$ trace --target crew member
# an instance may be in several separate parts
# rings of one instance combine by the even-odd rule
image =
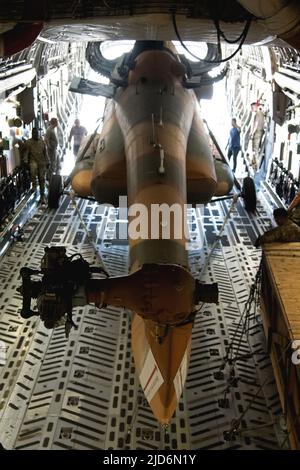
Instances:
[[[50,175],[50,178],[53,173],[58,173],[59,169],[59,165],[57,152],[58,142],[55,130],[58,124],[57,118],[51,118],[50,121],[49,126],[46,132],[45,136],[45,140],[47,151],[48,156],[50,164],[49,173],[49,177]]]
[[[255,171],[259,166],[258,157],[261,144],[262,137],[264,132],[264,115],[259,106],[257,102],[253,102],[255,103],[251,103],[251,109],[255,114],[252,125],[250,137],[252,141],[252,150],[253,154],[252,159],[252,165]]]
[[[278,242],[282,243],[295,242],[300,242],[300,227],[290,220],[288,216],[288,211],[283,208],[278,208],[274,210],[273,214],[277,227],[271,229],[267,231],[262,235],[258,237],[255,243],[255,248],[266,243],[271,243]]]
[[[39,138],[38,129],[34,128],[32,130],[32,138],[26,141],[24,145],[24,160],[29,163],[30,173],[32,184],[32,189],[35,191],[37,188],[37,179],[38,179],[40,191],[40,203],[43,204],[45,203],[45,177],[48,164],[49,166],[49,161],[46,150],[46,146],[43,140]]]
[[[300,191],[298,191],[291,203],[288,209],[289,217],[293,222],[300,226]]]
[[[80,125],[80,123],[79,119],[76,119],[72,128],[71,129],[69,137],[69,144],[71,141],[73,137],[73,153],[75,157],[76,157],[83,138],[83,137],[87,135],[87,131],[85,127]]]
[[[240,144],[240,132],[241,130],[239,126],[238,126],[235,118],[233,118],[231,123],[232,127],[230,131],[229,139],[227,144],[228,148],[228,155],[227,155],[230,162],[231,156],[233,156],[233,172],[235,172],[237,164],[237,157],[241,147]]]

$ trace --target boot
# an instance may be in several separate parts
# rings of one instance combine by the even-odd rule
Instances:
[[[39,203],[39,205],[45,205],[46,203],[45,197],[42,193],[40,196]]]

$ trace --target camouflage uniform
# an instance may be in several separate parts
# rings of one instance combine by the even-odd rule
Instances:
[[[300,227],[290,220],[285,224],[277,227],[267,231],[263,235],[259,236],[254,246],[258,246],[265,243],[271,243],[278,242],[282,243],[295,242],[300,242]]]
[[[50,166],[49,174],[50,178],[53,173],[58,173],[59,171],[59,164],[57,152],[58,141],[54,130],[52,126],[50,125],[47,130],[45,135],[45,139]]]
[[[262,137],[264,132],[264,115],[262,111],[261,110],[257,110],[255,116],[253,124],[253,128],[256,124],[257,127],[252,137],[252,147],[253,157],[252,162],[254,169],[258,169],[260,165],[259,158],[259,152],[261,144]]]
[[[289,214],[289,218],[295,223],[300,226],[300,203],[299,201],[297,205]],[[300,197],[300,190],[296,195],[294,199],[295,199]]]
[[[298,205],[292,212],[290,216],[290,219],[295,223],[298,225],[300,225],[300,205]]]
[[[25,155],[29,157],[29,165],[31,178],[32,182],[32,186],[35,191],[36,187],[36,178],[38,178],[40,189],[40,195],[42,199],[44,197],[45,187],[45,177],[48,161],[46,150],[45,142],[41,139],[36,140],[31,138],[25,142]]]

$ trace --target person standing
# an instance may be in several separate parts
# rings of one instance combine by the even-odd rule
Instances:
[[[37,179],[38,179],[40,191],[40,203],[43,204],[45,203],[45,177],[48,164],[49,166],[49,161],[46,150],[46,146],[43,140],[39,136],[38,130],[34,127],[32,130],[32,137],[25,142],[24,147],[24,160],[29,163],[30,173],[32,184],[32,189],[35,191],[37,188]]]
[[[45,140],[47,152],[50,164],[49,173],[50,178],[53,173],[58,173],[59,169],[59,165],[57,152],[58,142],[55,130],[58,124],[57,118],[51,118],[50,121],[49,126],[46,132],[45,136]]]
[[[227,155],[230,162],[231,156],[233,156],[233,172],[237,171],[236,170],[237,162],[237,157],[241,147],[240,144],[240,132],[241,130],[239,126],[238,126],[235,118],[232,118],[231,124],[232,126],[230,133],[229,139],[226,147],[226,149],[228,145],[228,153]]]
[[[73,153],[75,157],[76,157],[83,138],[83,137],[87,135],[87,131],[85,127],[80,125],[80,123],[79,119],[76,119],[72,128],[71,129],[69,137],[69,142],[70,144],[73,137]]]
[[[252,102],[251,105],[251,109],[255,114],[252,125],[251,130],[250,137],[252,141],[252,150],[253,154],[252,159],[252,166],[256,171],[259,165],[258,158],[261,142],[264,131],[264,115],[259,106],[258,102]]]

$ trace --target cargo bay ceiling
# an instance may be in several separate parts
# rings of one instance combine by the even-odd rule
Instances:
[[[179,33],[182,40],[187,40],[211,42],[228,40],[237,43],[247,21],[251,22],[244,44],[292,45],[290,46],[300,49],[300,5],[298,0],[215,0],[155,1],[133,0],[129,1],[109,0],[2,0],[0,12],[0,33],[4,42],[9,37],[14,39],[19,35],[26,39],[26,32],[31,29],[31,35],[34,27],[41,39],[56,41],[95,41],[109,39],[177,40]],[[174,29],[174,17],[177,22]]]

